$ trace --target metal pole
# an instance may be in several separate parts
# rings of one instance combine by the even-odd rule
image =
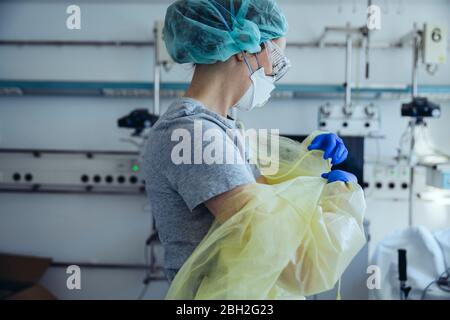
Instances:
[[[417,30],[417,26],[418,25],[414,24],[413,51],[413,61],[412,82],[412,98],[414,99],[418,94],[418,75],[420,47],[420,37]]]
[[[370,75],[370,39],[371,41],[370,34],[370,30],[371,29],[367,28],[365,40],[365,78],[368,79],[369,79]],[[369,9],[372,5],[372,0],[368,0],[368,7]]]
[[[154,115],[160,116],[160,78],[161,72],[160,65],[156,62],[155,61],[154,70]]]
[[[345,90],[346,88],[345,95],[345,106],[348,107],[351,105],[351,94],[352,86],[351,82],[352,62],[352,51],[353,43],[350,33],[347,37],[346,58],[346,72],[345,77],[346,85]]]
[[[409,157],[410,175],[409,184],[408,207],[408,223],[409,227],[413,227],[413,221],[414,207],[413,209],[414,201],[414,176],[415,172],[414,167],[414,157],[415,141],[415,137],[416,119],[412,119],[410,123],[411,131],[410,152]]]
[[[412,119],[410,123],[411,132],[410,139],[410,151],[409,158],[410,176],[409,183],[408,212],[408,223],[410,227],[413,225],[414,203],[414,182],[415,168],[414,170],[415,163],[414,159],[415,139],[415,132],[418,119]],[[418,80],[419,58],[421,47],[421,42],[420,35],[417,29],[417,24],[415,23],[413,27],[413,58],[412,81],[412,92],[411,92],[413,101],[418,95]]]
[[[158,48],[158,44],[156,40],[155,42],[156,44],[154,48],[154,99],[154,103],[153,114],[159,116],[160,114],[160,91],[161,71],[161,67],[159,61]],[[154,34],[155,40],[157,37],[157,30],[155,25]]]

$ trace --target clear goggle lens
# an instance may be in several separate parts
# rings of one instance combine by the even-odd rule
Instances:
[[[276,82],[277,81],[284,77],[291,67],[290,61],[283,53],[280,47],[276,44],[271,41],[266,41],[266,45],[272,64],[272,76]]]

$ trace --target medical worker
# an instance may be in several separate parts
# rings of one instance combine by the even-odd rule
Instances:
[[[146,187],[159,236],[165,250],[165,268],[168,279],[172,281],[179,270],[208,232],[217,214],[224,205],[230,206],[229,199],[251,184],[264,184],[265,180],[256,166],[249,162],[249,157],[236,140],[229,138],[228,131],[237,129],[236,121],[228,116],[232,108],[247,111],[264,106],[269,99],[277,81],[286,74],[290,66],[289,60],[284,55],[288,25],[285,16],[274,0],[178,0],[168,8],[165,19],[164,38],[168,51],[175,62],[182,64],[193,64],[194,72],[189,88],[183,97],[174,102],[151,130],[144,160]],[[211,141],[205,141],[201,134],[215,129],[215,142],[222,142],[224,153],[234,151],[242,158],[240,163],[206,163],[195,154],[204,151]],[[323,150],[325,159],[331,159],[332,164],[339,164],[345,160],[348,153],[341,139],[333,134],[325,133],[316,137],[309,147],[310,150]],[[341,171],[330,171],[322,175],[329,183],[336,181],[357,182],[352,174]],[[186,148],[181,152],[177,149],[182,139],[190,143],[190,148]]]

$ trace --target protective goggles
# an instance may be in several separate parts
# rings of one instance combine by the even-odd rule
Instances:
[[[289,59],[284,55],[280,47],[276,44],[271,41],[267,41],[264,45],[267,48],[272,66],[272,73],[271,75],[274,79],[274,81],[277,81],[284,77],[291,67],[291,63]]]

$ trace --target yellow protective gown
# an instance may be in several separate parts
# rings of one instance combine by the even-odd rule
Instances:
[[[359,185],[339,182],[329,184],[319,176],[323,173],[330,171],[330,162],[322,159],[323,151],[308,151],[307,147],[318,132],[305,139],[303,144],[281,137],[279,148],[279,157],[260,159],[262,161],[278,161],[279,169],[277,174],[266,177],[269,185],[257,184],[250,186],[230,200],[219,215],[206,236],[180,270],[169,289],[166,299],[301,299],[307,295],[313,295],[333,288],[353,258],[365,243],[363,220],[365,202],[362,190]]]

